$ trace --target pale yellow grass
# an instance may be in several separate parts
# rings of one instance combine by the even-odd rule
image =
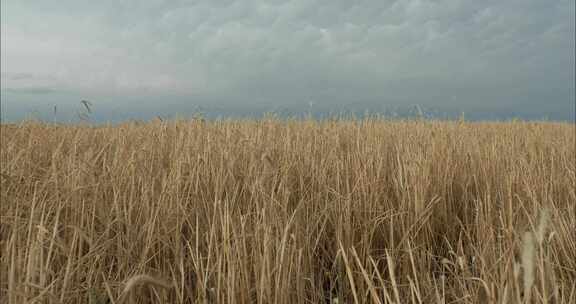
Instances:
[[[1,127],[0,303],[576,303],[576,129],[573,123],[483,123],[415,121],[282,121],[266,119],[257,121],[161,121],[105,127],[59,126],[31,122]]]

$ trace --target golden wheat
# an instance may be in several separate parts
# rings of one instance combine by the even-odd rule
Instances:
[[[542,122],[495,122],[385,121],[380,119],[315,121],[267,120],[190,121],[156,121],[143,124],[126,123],[114,126],[63,126],[33,122],[0,126],[0,212],[0,303],[154,303],[576,303],[576,129],[574,124]]]

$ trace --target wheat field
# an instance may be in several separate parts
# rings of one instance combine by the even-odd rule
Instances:
[[[576,125],[550,122],[484,122],[364,119],[360,120],[284,120],[265,118],[257,120],[171,121],[131,122],[113,126],[63,125],[33,122],[1,126],[0,303],[493,303],[576,303]]]

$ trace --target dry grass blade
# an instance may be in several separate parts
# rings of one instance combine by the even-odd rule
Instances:
[[[126,300],[132,298],[136,288],[142,286],[152,288],[159,287],[165,289],[171,289],[172,286],[168,283],[148,275],[137,275],[130,278],[125,284],[125,286],[117,303],[127,303]]]
[[[355,281],[351,267],[351,266],[348,260],[345,250],[342,245],[342,243],[339,243],[340,249],[341,254],[343,258],[344,264],[346,270],[346,274],[348,278],[353,298],[354,298],[354,303],[360,303],[359,300],[358,295],[356,290]]]
[[[368,275],[368,274],[362,264],[355,249],[352,249],[352,252],[358,267],[359,267],[365,280],[365,282],[368,286],[370,294],[372,298],[373,303],[377,303],[381,304],[383,302],[381,302],[372,280]]]

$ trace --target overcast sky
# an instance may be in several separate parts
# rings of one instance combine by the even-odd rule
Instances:
[[[306,110],[311,105],[322,110],[361,109],[378,109],[417,105],[441,111],[461,111],[489,118],[511,116],[575,120],[575,0],[416,1],[298,0],[294,1],[206,0],[187,1],[181,0],[61,0],[55,1],[1,0],[1,79],[2,115],[5,120],[18,119],[30,111],[45,112],[58,105],[61,112],[74,112],[82,98],[92,101],[100,119],[130,118],[156,114],[190,113],[199,107],[219,109],[225,114],[288,108]]]

